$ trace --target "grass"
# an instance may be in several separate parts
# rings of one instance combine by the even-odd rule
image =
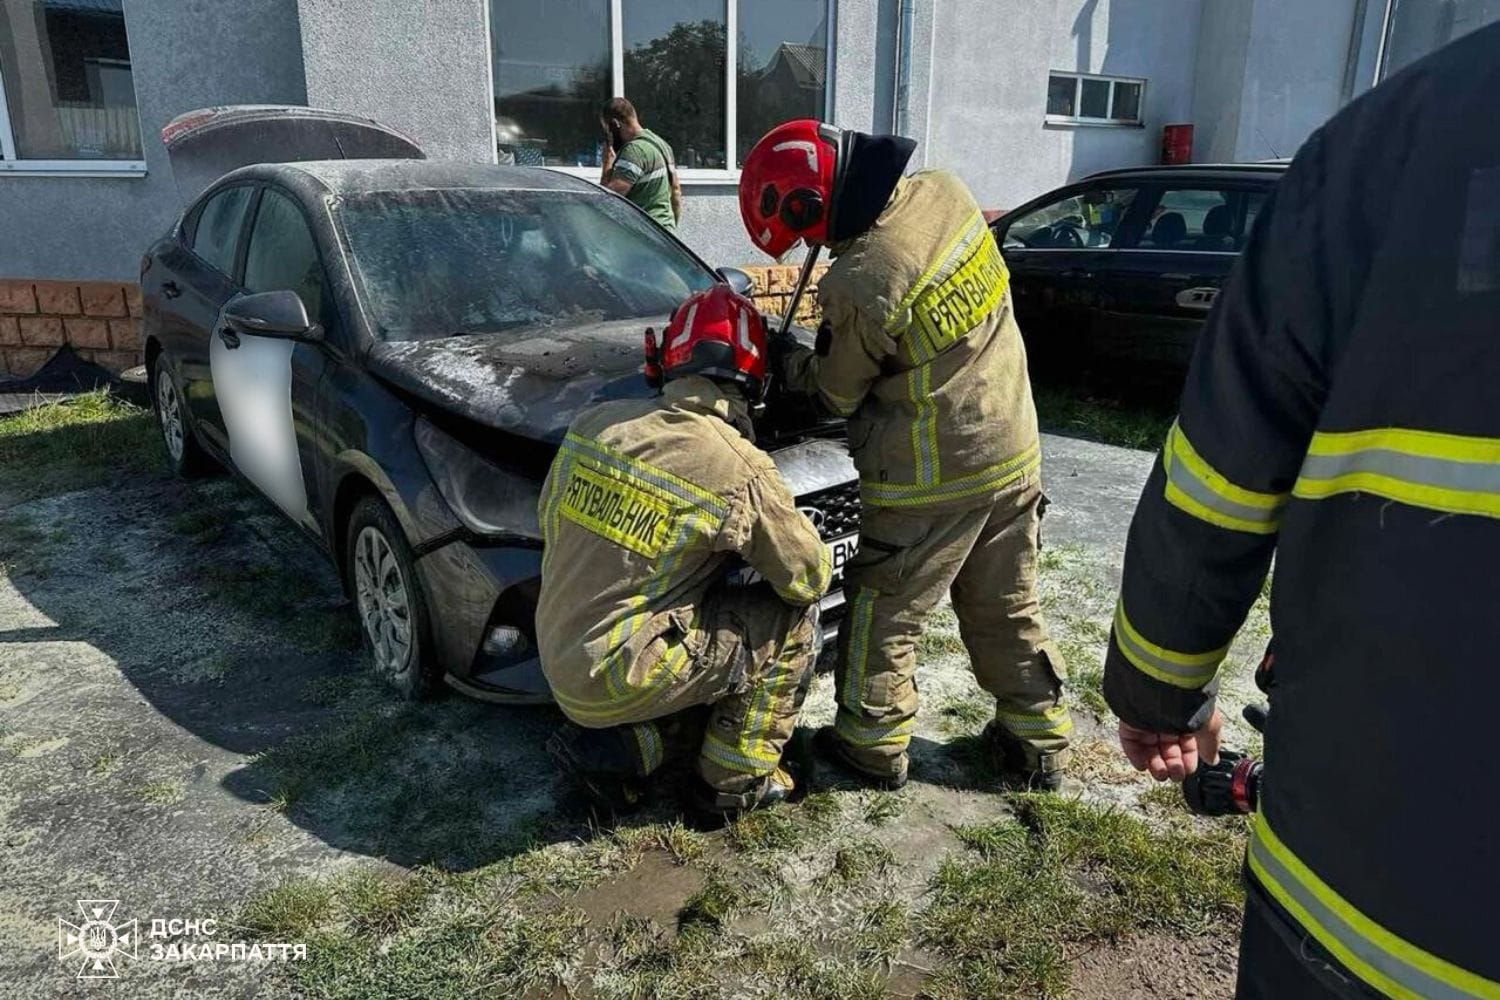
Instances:
[[[184,789],[181,782],[170,780],[158,780],[144,783],[138,786],[135,790],[136,797],[149,804],[167,805],[174,804],[182,800],[184,796]]]
[[[1077,388],[1037,384],[1034,394],[1039,420],[1043,430],[1134,449],[1154,451],[1160,447],[1175,414],[1176,398],[1169,403],[1126,401],[1093,397]]]
[[[122,477],[158,471],[163,467],[162,448],[151,411],[119,400],[103,389],[66,400],[44,404],[0,418],[0,482],[5,482],[5,499],[15,503],[116,482]]]
[[[359,624],[348,607],[327,607],[327,594],[320,578],[291,566],[226,558],[205,561],[197,565],[193,579],[210,599],[277,624],[277,633],[299,648],[308,651],[354,651],[360,644]],[[189,511],[177,517],[186,519],[196,511]]]
[[[1233,828],[1155,830],[1136,816],[1055,797],[1018,794],[1011,799],[1017,818],[954,831],[973,854],[947,859],[932,880],[933,902],[919,920],[924,941],[950,958],[933,985],[934,996],[983,998],[1060,997],[1067,991],[1070,948],[1148,928],[1191,936],[1233,920],[1241,903],[1238,873],[1243,833]]]
[[[833,888],[860,884],[879,874],[889,871],[896,863],[895,856],[888,847],[874,840],[858,839],[842,845],[835,850],[830,871],[822,878],[823,885]]]
[[[49,536],[38,527],[34,519],[28,515],[12,513],[0,516],[0,574],[13,576],[28,575],[43,577],[51,571],[47,553],[50,546]]]

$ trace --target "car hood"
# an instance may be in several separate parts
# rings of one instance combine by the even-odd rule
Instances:
[[[661,329],[667,316],[507,333],[458,336],[418,342],[376,343],[366,361],[373,374],[423,402],[487,427],[554,445],[561,442],[574,418],[585,408],[604,400],[646,397],[653,393],[641,373],[643,361],[642,332],[649,326]]]

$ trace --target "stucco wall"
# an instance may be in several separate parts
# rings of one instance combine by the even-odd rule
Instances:
[[[0,176],[0,215],[5,233],[0,240],[0,278],[134,279],[141,252],[169,223],[181,206],[159,134],[162,125],[185,110],[225,103],[305,103],[296,0],[236,0],[233,17],[224,17],[224,6],[211,0],[125,0],[124,7],[147,169],[145,177],[80,178],[63,175],[39,177]]]
[[[297,0],[308,105],[365,114],[413,136],[431,158],[494,162],[495,155],[487,7],[485,0],[424,0],[420,3],[357,0]]]
[[[1189,120],[1202,0],[949,0],[935,8],[931,107],[935,110],[929,131],[928,163],[958,170],[985,208],[1007,208],[1074,178],[1102,169],[1157,162],[1162,124]],[[1048,71],[1055,70],[1147,78],[1142,128],[1044,125]]]

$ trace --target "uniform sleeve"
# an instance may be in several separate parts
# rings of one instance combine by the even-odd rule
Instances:
[[[606,180],[623,180],[634,186],[644,175],[643,153],[639,142],[633,142],[628,144],[620,151],[615,160],[609,176]]]
[[[797,511],[794,499],[778,473],[772,468],[750,480],[737,502],[722,536],[722,546],[737,551],[747,564],[768,581],[783,600],[796,605],[807,605],[821,600],[831,582],[831,563],[827,548],[808,519]]]
[[[1126,723],[1159,732],[1186,732],[1201,727],[1213,710],[1216,672],[1265,580],[1277,540],[1281,516],[1321,410],[1338,310],[1332,282],[1336,261],[1324,228],[1336,213],[1325,203],[1322,139],[1316,134],[1305,146],[1261,212],[1249,242],[1204,329],[1189,372],[1180,411],[1147,482],[1128,535],[1122,584],[1105,665],[1104,694],[1114,713]]]
[[[788,389],[815,396],[831,412],[839,416],[849,416],[857,409],[881,371],[881,360],[895,351],[895,342],[860,309],[836,296],[821,295],[820,306],[831,332],[826,353],[822,354],[801,346],[788,350],[783,363],[783,376]]]

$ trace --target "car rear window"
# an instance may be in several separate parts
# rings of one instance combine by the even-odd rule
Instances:
[[[627,203],[601,193],[478,189],[428,190],[365,193],[337,199],[334,211],[350,251],[351,263],[378,336],[387,341],[418,341],[458,335],[491,334],[519,339],[545,327],[665,316],[691,292],[707,287],[717,279],[709,270]]]

